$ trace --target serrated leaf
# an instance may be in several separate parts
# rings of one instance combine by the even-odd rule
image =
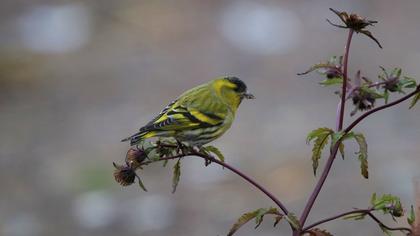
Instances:
[[[331,148],[331,149],[335,146],[337,142],[341,140],[341,143],[339,145],[339,150],[342,157],[344,160],[344,148],[345,148],[343,143],[342,142],[343,140],[341,139],[344,139],[345,133],[341,131],[342,132],[337,132],[333,133],[331,137],[332,137]]]
[[[276,227],[279,222],[283,219],[283,215],[279,215],[275,217],[275,221],[273,227]]]
[[[407,221],[409,225],[413,226],[413,225],[415,221],[415,213],[413,205],[412,204],[410,211],[410,212],[407,218]]]
[[[329,86],[333,85],[342,84],[343,80],[342,77],[337,77],[330,79],[326,79],[318,83],[321,85],[324,86]]]
[[[219,149],[213,146],[207,146],[203,148],[207,151],[215,154],[221,162],[225,162],[225,160],[224,156]]]
[[[255,218],[255,222],[256,224],[255,229],[258,228],[263,221],[263,218],[265,214],[266,210],[267,209],[262,209],[264,208],[260,209],[259,209]]]
[[[300,222],[299,220],[294,213],[290,212],[289,212],[287,216],[285,217],[286,219],[291,225],[294,229],[299,229],[300,227]]]
[[[318,167],[319,163],[319,159],[321,158],[322,151],[325,147],[328,142],[329,136],[333,134],[334,134],[334,130],[327,128],[323,127],[325,128],[319,128],[310,132],[307,137],[307,143],[308,143],[313,140],[314,140],[314,145],[312,149],[312,163],[313,167],[314,175],[316,175],[316,171]]]
[[[308,231],[308,232],[310,236],[332,236],[334,235],[330,233],[325,230],[317,228],[315,228]]]
[[[181,171],[181,163],[179,158],[178,160],[174,166],[173,169],[172,187],[172,193],[175,193],[180,179]]]
[[[270,208],[268,209],[262,208],[257,209],[257,210],[249,212],[243,214],[231,228],[227,236],[232,236],[238,229],[251,220],[255,218],[256,224],[255,228],[256,228],[262,223],[264,215],[271,214],[277,215],[277,217],[281,217],[283,215],[276,209],[278,208]]]
[[[273,208],[269,208],[268,210],[263,208],[259,211],[256,217],[256,224],[255,228],[259,227],[263,220],[263,217],[268,214],[270,214],[277,215],[276,219],[277,221],[277,217],[281,217],[283,216],[277,209],[278,208]],[[281,218],[280,219],[281,221]]]
[[[166,160],[164,161],[162,166],[165,167],[166,167],[169,161],[170,160]]]
[[[409,109],[413,108],[420,99],[420,90],[414,97],[411,102],[409,108]]]
[[[375,205],[376,199],[376,193],[373,193],[371,198],[371,202],[370,200],[372,206]]]
[[[360,161],[361,165],[361,175],[367,179],[369,177],[368,173],[368,169],[367,150],[367,144],[364,135],[360,133],[356,133],[355,132],[354,137],[359,146],[359,152],[357,152],[359,161]]]
[[[241,227],[248,222],[256,217],[260,209],[250,212],[244,213],[231,228],[227,236],[231,236]]]

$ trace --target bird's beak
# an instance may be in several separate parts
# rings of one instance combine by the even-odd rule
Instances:
[[[244,98],[249,99],[255,99],[255,96],[253,94],[249,93],[244,93],[243,96]]]

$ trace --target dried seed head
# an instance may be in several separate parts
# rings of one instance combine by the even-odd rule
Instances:
[[[374,107],[375,101],[376,100],[374,96],[372,94],[362,90],[358,90],[353,93],[352,98],[353,103],[356,107],[358,109],[362,111],[364,110],[368,110]]]
[[[382,87],[385,89],[391,92],[395,92],[398,91],[398,85],[399,79],[398,77],[395,77],[387,79],[387,81],[386,81],[384,86]]]
[[[133,184],[135,180],[136,175],[135,170],[128,166],[121,166],[114,163],[113,164],[116,169],[114,172],[114,177],[117,182],[121,185],[123,186],[127,186]]]
[[[127,165],[133,169],[136,169],[140,167],[142,162],[147,158],[147,154],[144,150],[136,148],[130,148],[127,152],[126,157],[126,161]]]

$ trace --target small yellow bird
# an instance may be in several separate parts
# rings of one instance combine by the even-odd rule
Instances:
[[[140,129],[138,133],[124,139],[122,141],[130,141],[130,145],[135,145],[146,139],[154,137],[173,137],[178,141],[193,146],[200,146],[210,142],[216,139],[222,135],[230,128],[235,116],[236,111],[243,98],[250,99],[255,97],[251,94],[247,93],[247,87],[243,81],[236,77],[219,77],[205,84],[200,85],[185,92],[179,97],[168,105],[152,120]]]

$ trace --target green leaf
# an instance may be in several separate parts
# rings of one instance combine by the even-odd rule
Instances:
[[[282,217],[278,220],[280,221],[283,216],[277,209],[272,207],[273,208],[269,208],[268,210],[263,208],[258,211],[256,218],[256,224],[255,228],[259,227],[263,220],[263,217],[268,214],[277,215],[276,218],[276,222],[278,217]]]
[[[406,88],[415,88],[417,84],[415,79],[405,76],[404,76],[402,80],[401,78],[399,82],[401,85],[401,87]]]
[[[342,84],[343,80],[342,77],[337,77],[330,79],[326,79],[318,83],[324,86],[328,86]]]
[[[298,73],[298,75],[303,75],[307,74],[316,70],[328,68],[336,66],[335,65],[328,63],[319,63],[317,64],[316,64],[311,67],[306,71],[302,73]]]
[[[299,220],[294,213],[290,212],[289,213],[285,218],[286,218],[286,219],[291,225],[294,229],[299,229],[300,227],[300,222]]]
[[[315,229],[312,229],[308,231],[306,232],[308,232],[310,236],[332,236],[334,235],[330,233],[325,230],[317,228],[313,228]]]
[[[147,192],[147,189],[146,189],[144,184],[140,178],[140,177],[136,175],[137,177],[139,186],[143,191]]]
[[[383,96],[384,94],[384,100],[385,104],[387,104],[389,99],[389,93],[387,89],[385,89]]]
[[[331,129],[327,128],[323,127],[325,128],[319,128],[310,132],[307,137],[307,143],[308,143],[313,140],[314,140],[314,145],[312,151],[312,160],[314,175],[316,175],[316,171],[318,167],[319,163],[319,159],[321,158],[322,151],[328,142],[329,136],[331,136],[335,132]]]
[[[371,198],[371,202],[370,200],[372,206],[375,205],[376,199],[376,193],[373,193]]]
[[[410,105],[409,109],[413,108],[420,99],[420,90],[414,97],[411,102]]]
[[[165,167],[166,167],[169,161],[170,160],[166,160],[164,161],[162,166]]]
[[[221,162],[225,162],[225,160],[224,156],[219,149],[213,146],[207,146],[203,148],[207,151],[215,154]]]
[[[391,73],[391,77],[395,77],[399,78],[401,76],[402,70],[401,68],[394,68],[392,72]]]
[[[279,222],[283,219],[283,215],[281,215],[283,214],[279,215],[275,217],[275,221],[273,227],[276,227]]]
[[[413,226],[413,225],[415,221],[415,214],[413,205],[412,204],[410,211],[410,212],[407,218],[407,221],[409,225]]]
[[[276,215],[276,221],[278,224],[277,219],[278,217],[282,217],[282,214],[276,209],[278,208],[271,208],[267,209],[263,208],[259,208],[259,209],[249,212],[243,214],[231,228],[227,236],[232,236],[238,229],[251,220],[255,218],[256,224],[255,228],[256,228],[262,223],[264,215],[271,214]],[[280,218],[278,221],[282,220]]]
[[[393,218],[395,221],[394,217],[401,217],[404,213],[402,205],[400,200],[399,197],[389,194],[385,194],[379,197],[378,197],[374,194],[371,199],[371,204],[373,209],[382,211],[385,214],[390,214]]]
[[[331,148],[331,149],[335,146],[337,142],[341,140],[341,143],[339,145],[339,150],[342,157],[344,160],[344,149],[345,147],[343,143],[342,142],[344,138],[345,134],[342,130],[341,132],[337,132],[333,133],[331,137],[332,137]]]
[[[256,217],[260,209],[250,212],[244,213],[231,228],[227,236],[232,236],[238,229],[251,220]]]
[[[173,169],[172,187],[172,193],[175,193],[179,182],[181,173],[181,168],[180,170],[181,164],[180,159],[178,159],[178,160],[174,166]]]
[[[345,147],[343,143],[340,143],[339,148],[339,150],[343,160],[344,160],[344,156],[345,158],[344,153],[345,153],[344,150]]]
[[[354,137],[359,146],[359,152],[355,153],[358,154],[358,158],[361,164],[361,175],[367,179],[369,175],[368,174],[368,169],[367,150],[367,144],[364,135],[360,133],[356,133],[355,132]]]

